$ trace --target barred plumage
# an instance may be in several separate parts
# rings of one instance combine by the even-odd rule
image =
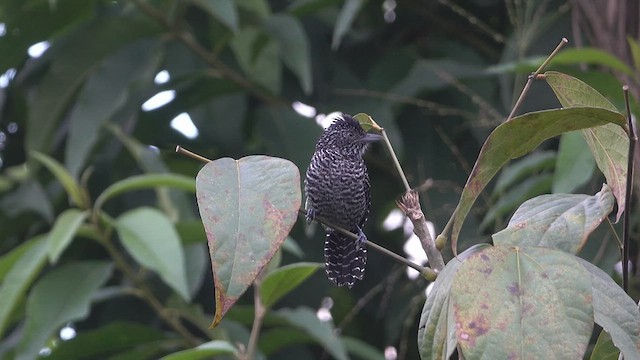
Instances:
[[[305,185],[307,220],[311,221],[315,215],[325,218],[334,224],[349,230],[359,235],[358,241],[349,238],[329,228],[325,228],[326,236],[324,252],[325,258],[325,269],[328,277],[335,285],[352,287],[356,279],[361,280],[364,274],[367,257],[365,245],[366,237],[362,230],[370,208],[370,184],[367,169],[362,157],[369,143],[381,139],[379,135],[367,134],[351,116],[344,114],[324,131],[318,142],[306,174]]]

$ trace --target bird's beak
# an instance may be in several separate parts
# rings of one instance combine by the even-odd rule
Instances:
[[[382,140],[383,138],[381,135],[372,133],[366,133],[365,135],[360,141],[364,143],[370,143]]]

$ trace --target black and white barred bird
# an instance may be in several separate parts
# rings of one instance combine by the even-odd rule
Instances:
[[[318,141],[308,169],[306,173],[305,186],[306,202],[305,206],[307,222],[311,222],[316,215],[358,235],[360,239],[354,240],[326,226],[326,237],[324,250],[326,274],[330,281],[339,286],[353,287],[355,280],[362,280],[367,259],[365,243],[366,237],[362,229],[369,213],[370,201],[370,183],[367,169],[362,156],[370,143],[382,139],[380,135],[366,133],[355,119],[343,113],[335,122],[324,131]]]

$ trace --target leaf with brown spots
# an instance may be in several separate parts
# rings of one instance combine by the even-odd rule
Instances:
[[[607,216],[612,211],[614,199],[609,186],[604,184],[602,190],[593,196],[578,194],[554,194],[538,196],[523,203],[514,214],[506,228],[492,236],[495,245],[530,246],[536,246],[557,249],[573,254],[577,254],[583,246],[588,237]]]
[[[457,240],[463,223],[473,204],[482,191],[499,170],[510,160],[520,157],[532,151],[542,142],[565,132],[589,128],[609,124],[617,126],[624,126],[626,120],[621,114],[606,109],[591,107],[577,107],[573,108],[549,110],[529,113],[515,118],[497,127],[490,135],[483,145],[478,158],[463,190],[460,201],[446,227],[451,229],[451,243],[453,252],[457,254]]]
[[[450,306],[455,323],[456,339],[465,359],[581,359],[589,343],[594,323],[594,311],[591,278],[588,271],[572,255],[553,249],[526,247],[494,246],[472,255],[458,268],[451,289]]]
[[[610,124],[584,129],[581,132],[593,155],[599,168],[605,176],[607,183],[611,188],[618,205],[616,222],[625,210],[625,200],[627,165],[629,139],[626,130],[626,123],[620,125]],[[615,106],[602,95],[586,83],[569,75],[557,72],[550,71],[545,73],[545,79],[556,95],[563,107],[567,108],[589,106],[598,107],[612,111],[618,112]]]
[[[261,270],[271,259],[282,244],[296,220],[301,201],[300,182],[299,172],[296,166],[288,160],[265,156],[250,156],[237,160],[226,158],[218,159],[207,164],[201,169],[196,178],[196,192],[199,210],[206,231],[215,284],[215,300],[216,308],[212,327],[216,326],[224,315],[253,282]]]

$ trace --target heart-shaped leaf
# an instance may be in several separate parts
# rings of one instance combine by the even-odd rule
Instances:
[[[238,160],[223,158],[210,162],[201,169],[196,178],[196,190],[198,205],[207,236],[214,277],[216,309],[212,327],[217,325],[224,315],[252,283],[261,270],[270,260],[282,244],[296,220],[301,201],[300,176],[297,167],[288,160],[265,156],[250,156]]]

